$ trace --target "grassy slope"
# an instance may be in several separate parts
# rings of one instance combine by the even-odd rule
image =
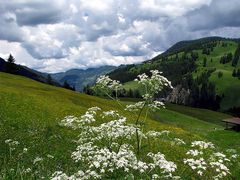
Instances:
[[[230,52],[234,53],[237,47],[237,43],[230,41],[225,41],[229,44],[228,45],[227,47],[223,47],[219,43],[210,54],[211,55],[203,55],[201,50],[197,50],[194,52],[198,52],[199,56],[198,60],[196,62],[198,66],[197,71],[193,73],[193,76],[196,77],[208,69],[215,68],[216,68],[216,71],[212,73],[210,77],[210,81],[214,82],[216,84],[217,92],[220,95],[224,94],[225,97],[223,99],[221,103],[221,108],[222,110],[226,110],[231,107],[236,106],[240,106],[240,79],[232,77],[232,74],[234,67],[232,67],[231,62],[224,64],[220,64],[219,62],[221,57]],[[135,89],[139,88],[138,84],[135,82],[131,81],[124,84],[124,88],[127,89]],[[138,65],[137,64],[136,69],[143,68],[147,68],[144,66],[155,66],[152,64],[156,64],[159,62],[155,61],[150,65],[146,64]],[[207,67],[203,67],[203,60],[205,56],[207,59]],[[219,78],[218,77],[218,73],[220,70],[223,74],[223,77]],[[236,69],[240,68],[240,64],[239,62],[236,68]],[[179,53],[180,57],[182,53]],[[212,63],[211,61],[212,58]]]
[[[220,121],[223,119],[225,119],[231,117],[231,116],[226,114],[209,110],[205,109],[196,108],[185,106],[173,104],[167,103],[169,104],[166,104],[167,109],[169,109],[180,113],[194,117],[195,117],[204,121],[213,123],[218,125],[222,125],[224,124]]]
[[[221,109],[225,110],[233,106],[240,106],[240,95],[238,95],[240,91],[240,80],[237,78],[232,77],[232,74],[234,67],[232,67],[231,62],[224,64],[220,64],[219,62],[221,57],[226,54],[231,52],[233,55],[237,47],[237,45],[235,42],[227,41],[228,45],[227,47],[222,47],[222,46],[218,44],[218,46],[214,48],[213,52],[210,53],[210,55],[203,55],[199,50],[198,52],[200,56],[199,55],[199,59],[197,62],[198,66],[196,75],[197,74],[198,75],[205,70],[213,67],[217,70],[211,74],[210,81],[214,82],[216,85],[218,94],[224,94],[225,96],[221,104]],[[207,59],[207,67],[202,67],[203,59],[205,56]],[[222,78],[218,78],[218,74],[220,71],[224,74]],[[238,63],[237,68],[240,68],[240,63]],[[211,61],[212,58],[212,63]]]
[[[72,162],[69,157],[75,145],[71,140],[76,139],[76,132],[68,130],[59,126],[58,123],[64,116],[72,114],[81,116],[88,107],[95,106],[99,106],[105,110],[116,109],[122,111],[116,104],[111,101],[74,92],[64,89],[51,86],[33,81],[29,79],[18,76],[2,73],[0,73],[0,158],[1,160],[6,152],[6,146],[3,141],[10,138],[17,140],[21,143],[20,147],[29,147],[29,153],[26,161],[31,165],[33,159],[37,156],[44,157],[48,154],[54,155],[55,159],[48,163],[49,169],[51,172],[57,169],[69,169],[68,171],[74,171],[74,169],[70,169]],[[195,109],[194,111],[186,109],[182,106],[169,106],[167,110],[163,109],[151,115],[152,119],[147,119],[147,128],[156,130],[167,129],[171,131],[176,135],[184,140],[203,139],[209,140],[217,144],[222,148],[234,148],[240,150],[240,134],[238,133],[223,130],[223,127],[215,123],[211,123],[200,113],[204,113],[205,116],[215,117],[219,120],[226,117],[226,115],[209,111]],[[181,150],[172,149],[167,145],[161,145],[158,146],[169,158],[173,160],[177,158],[176,152],[181,154]],[[129,118],[133,118],[131,113],[123,113]],[[158,145],[153,144],[153,148]]]

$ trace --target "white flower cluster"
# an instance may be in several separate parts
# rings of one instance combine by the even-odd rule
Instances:
[[[75,127],[75,122],[79,119],[77,117],[73,116],[66,116],[59,124],[63,126],[70,127]]]
[[[134,112],[138,111],[144,107],[145,102],[139,101],[141,102],[138,102],[134,104],[127,105],[125,109],[127,111]]]
[[[213,149],[215,148],[213,143],[209,142],[199,141],[194,141],[190,146],[196,148],[190,150],[185,154],[191,157],[187,159],[184,159],[184,164],[187,164],[192,170],[197,172],[198,175],[202,176],[206,173],[210,171],[214,174],[213,179],[221,179],[227,176],[230,172],[227,166],[228,165],[230,161],[225,154],[219,152],[215,153]]]
[[[164,178],[169,177],[167,178],[173,177],[172,173],[176,171],[177,167],[175,163],[170,161],[168,161],[165,159],[165,155],[159,152],[156,154],[152,153],[148,153],[148,156],[152,158],[153,162],[154,163],[150,163],[149,166],[151,167],[151,171],[157,168],[157,169],[159,168],[162,172],[162,174],[166,177]]]
[[[142,174],[143,178],[147,174],[152,174],[152,172],[157,172],[159,173],[154,175],[163,178],[163,177],[167,178],[174,177],[172,173],[176,171],[177,167],[175,163],[166,160],[164,155],[160,153],[154,154],[149,152],[148,155],[153,161],[148,163],[138,160],[135,154],[132,150],[132,147],[127,144],[122,144],[120,148],[117,152],[109,150],[108,148],[100,148],[96,146],[91,143],[86,143],[86,144],[78,148],[78,152],[73,153],[73,158],[76,162],[80,161],[86,165],[88,165],[88,169],[84,172],[82,170],[75,174],[69,177],[65,174],[61,172],[54,172],[52,180],[63,179],[89,179],[93,178],[97,179],[104,178],[109,178],[116,172],[120,173],[121,171],[126,176],[133,172]]]
[[[235,160],[240,157],[237,153],[238,152],[234,149],[227,149],[226,152],[228,154],[230,154],[230,158],[233,160]]]
[[[126,123],[126,119],[125,117],[120,119],[111,121],[106,123],[101,124],[100,126],[96,127],[93,128],[93,132],[99,136],[95,137],[99,140],[105,139],[113,141],[119,139],[119,138],[126,139],[131,139],[135,134],[135,132],[137,128],[130,124],[128,126]]]
[[[142,132],[138,126],[127,123],[125,117],[121,116],[118,112],[113,110],[100,112],[98,107],[88,108],[86,113],[80,117],[69,116],[64,119],[62,125],[66,125],[67,127],[71,127],[75,125],[77,129],[80,129],[79,139],[77,142],[77,147],[71,157],[79,166],[79,171],[70,176],[60,171],[55,172],[52,176],[52,180],[66,180],[89,179],[117,179],[122,178],[122,175],[136,179],[180,179],[180,177],[176,176],[177,170],[177,165],[173,162],[168,160],[162,152],[153,153],[148,150],[145,150],[145,155],[140,155],[137,153],[136,142],[136,130],[142,141],[147,141],[151,138],[159,138],[159,140],[165,140],[164,137],[172,143],[186,147],[186,143],[182,139],[176,138],[172,139],[169,135],[170,131],[166,130],[160,131],[154,131]],[[231,174],[227,164],[231,162],[230,161],[225,154],[215,151],[214,143],[202,141],[195,141],[190,144],[191,149],[187,149],[183,163],[187,166],[186,171],[191,172],[196,177],[206,179],[212,178],[217,179],[221,179]],[[104,118],[109,121],[100,124],[96,121],[96,117]],[[35,158],[34,164],[40,162],[42,158]],[[229,149],[229,153],[236,152]]]
[[[83,164],[80,171],[71,176],[67,176],[64,172],[58,171],[54,173],[52,179],[56,180],[61,179],[97,179],[112,178],[116,177],[116,173],[127,175],[132,175],[134,174],[140,177],[145,178],[151,177],[154,173],[156,177],[174,177],[173,174],[177,168],[176,164],[170,161],[167,161],[164,155],[160,153],[155,154],[151,153],[148,154],[150,162],[145,162],[139,159],[137,155],[135,154],[133,146],[129,144],[135,141],[135,132],[138,131],[140,137],[154,136],[154,134],[161,135],[170,133],[167,131],[158,132],[150,131],[145,134],[137,127],[126,123],[126,118],[121,116],[115,111],[104,111],[99,117],[108,117],[117,118],[117,119],[95,126],[90,123],[95,122],[95,118],[96,112],[100,109],[95,107],[96,108],[90,108],[84,115],[79,118],[71,117],[70,123],[65,123],[67,127],[72,127],[72,125],[81,126],[81,132],[79,136],[78,145],[76,149],[72,154],[72,159],[76,162]],[[64,119],[64,123],[69,118],[70,117]]]
[[[190,150],[185,154],[193,156],[195,156],[193,157],[198,156],[203,154],[203,152],[196,149],[194,150]]]
[[[139,102],[138,102],[134,104],[127,105],[125,109],[126,111],[135,112],[141,110],[146,104],[147,103],[141,101]],[[153,101],[149,103],[148,102],[147,107],[150,109],[148,110],[154,111],[161,108],[165,108],[164,103],[159,101]]]
[[[126,173],[130,171],[130,169],[133,169],[138,170],[138,161],[134,153],[129,146],[129,145],[125,144],[121,145],[118,151],[114,151],[107,148],[106,147],[100,148],[98,146],[94,146],[92,143],[88,143],[88,146],[78,147],[78,153],[74,153],[72,158],[76,161],[80,161],[85,163],[88,164],[88,168],[93,170],[94,169],[100,174],[104,177],[104,174],[110,174],[117,170],[121,170]]]
[[[18,146],[20,143],[17,141],[11,139],[7,139],[6,141],[5,139],[5,143],[9,146],[10,150],[15,150],[16,146]]]
[[[60,123],[60,125],[67,127],[72,127],[70,128],[76,129],[81,128],[86,125],[95,122],[95,118],[94,116],[96,115],[97,111],[102,110],[98,107],[92,107],[88,109],[85,114],[80,117],[80,118],[73,116],[66,116]]]
[[[101,117],[104,118],[110,117],[114,118],[118,118],[122,117],[117,111],[111,110],[110,111],[106,111],[102,112],[102,113]]]
[[[155,138],[159,137],[163,135],[167,135],[168,136],[170,132],[171,131],[165,130],[161,131],[160,132],[158,131],[148,131],[146,134],[147,137],[151,138]]]
[[[93,146],[91,142],[81,147],[81,153],[73,154],[73,157],[77,162],[80,161],[88,165],[88,170],[84,171],[80,170],[75,174],[69,177],[64,173],[60,171],[55,172],[52,178],[53,180],[72,179],[89,179],[93,178],[94,179],[109,178],[115,172],[124,172],[124,175],[131,174],[132,172],[136,172],[142,174],[143,176],[147,174],[154,171],[159,173],[154,176],[163,177],[175,177],[171,174],[176,171],[177,167],[173,162],[166,160],[164,155],[160,153],[154,154],[149,152],[148,155],[152,160],[153,162],[148,163],[138,160],[136,156],[132,150],[131,151],[132,147],[127,144],[122,144],[118,152],[111,151],[107,148],[100,148],[97,146]]]
[[[33,160],[33,164],[36,164],[44,160],[43,159],[42,157],[37,157]]]
[[[210,162],[210,166],[216,171],[217,175],[213,177],[215,178],[213,179],[221,179],[228,175],[229,173],[230,175],[230,172],[228,168],[224,163],[228,164],[230,161],[225,154],[218,152],[217,153],[213,153],[212,157],[211,158],[212,162]]]
[[[145,73],[140,75],[138,75],[138,78],[134,80],[137,81],[137,82],[145,87],[145,94],[143,96],[144,99],[149,100],[147,99],[152,99],[154,95],[155,94],[159,92],[166,86],[172,88],[171,82],[169,81],[168,80],[168,79],[161,75],[163,73],[156,70],[151,70],[151,77],[147,76]]]
[[[187,143],[183,142],[185,141],[179,138],[174,138],[174,143],[177,145],[185,145]]]
[[[165,106],[163,102],[157,101],[153,101],[153,102],[148,105],[148,106],[150,110],[155,111],[161,108],[165,108]]]
[[[200,147],[198,148],[203,149],[214,148],[214,144],[210,142],[199,141],[196,141],[192,142],[191,148],[192,147]]]
[[[110,76],[103,75],[101,76],[98,78],[97,77],[96,83],[96,87],[101,90],[103,91],[107,91],[104,93],[109,93],[109,91],[118,91],[122,86],[119,81],[113,80],[110,78],[108,77]]]
[[[204,158],[195,159],[191,158],[189,159],[184,159],[184,163],[188,165],[189,165],[192,170],[197,171],[197,174],[201,176],[203,175],[203,173],[207,168],[207,164],[204,159]]]

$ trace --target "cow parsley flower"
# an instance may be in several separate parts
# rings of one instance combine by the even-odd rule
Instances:
[[[190,150],[185,154],[190,155],[191,155],[195,157],[196,156],[202,155],[204,153],[202,151],[194,150]]]
[[[161,131],[160,132],[158,131],[148,131],[146,134],[147,137],[154,138],[159,137],[163,135],[164,135],[168,136],[170,132],[171,131],[165,130]]]
[[[183,163],[184,161],[184,165],[185,164],[189,165],[191,169],[196,171],[198,175],[199,174],[201,176],[202,176],[204,171],[207,169],[207,165],[206,161],[202,158],[196,159],[191,158],[189,159],[184,159]]]
[[[195,141],[191,143],[193,144],[190,146],[195,147],[200,147],[198,148],[203,149],[214,148],[214,144],[210,142],[199,141]]]
[[[151,70],[151,77],[147,76],[145,73],[140,75],[138,75],[137,79],[135,79],[140,85],[144,86],[145,90],[145,94],[143,96],[144,99],[147,100],[152,99],[154,95],[161,91],[164,87],[168,87],[172,88],[171,82],[169,81],[168,80],[168,79],[161,75],[163,73],[156,70]]]
[[[174,138],[174,140],[175,144],[180,145],[185,145],[186,143],[185,144],[184,140],[178,138]]]
[[[17,141],[11,139],[7,139],[6,141],[5,139],[5,142],[9,147],[11,151],[16,149],[16,148],[20,143]]]
[[[155,111],[161,108],[165,108],[164,103],[159,101],[153,101],[152,103],[148,104],[148,106],[151,111]]]
[[[103,75],[98,78],[97,78],[95,87],[96,89],[96,90],[100,91],[109,96],[110,96],[111,92],[114,91],[116,92],[116,96],[119,89],[120,90],[122,86],[119,81],[113,80],[108,76],[104,75]]]
[[[161,170],[163,174],[168,175],[166,176],[172,177],[172,173],[176,171],[177,167],[177,166],[174,162],[168,161],[165,159],[165,155],[159,152],[155,154],[150,152],[146,155],[150,157],[151,159],[152,157],[153,163],[150,164],[151,168],[151,169],[155,169],[159,168],[159,170]]]
[[[36,164],[44,160],[42,159],[44,158],[38,157],[37,157],[33,160],[33,164]]]
[[[138,111],[143,108],[145,103],[140,101],[141,102],[138,102],[134,104],[127,105],[125,109],[127,111],[134,112]]]

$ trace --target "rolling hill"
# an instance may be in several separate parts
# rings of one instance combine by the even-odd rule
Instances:
[[[0,163],[0,178],[5,173],[5,178],[16,179],[21,167],[30,167],[37,172],[31,178],[39,178],[39,176],[48,176],[57,169],[63,170],[68,173],[78,170],[73,168],[74,161],[70,158],[72,149],[74,149],[75,144],[72,140],[77,138],[77,132],[73,130],[69,130],[58,125],[61,119],[67,115],[73,115],[78,116],[83,114],[89,107],[98,106],[105,110],[115,109],[122,113],[131,120],[133,116],[120,108],[117,104],[110,100],[100,98],[79,93],[37,82],[30,79],[5,73],[0,73],[0,160],[5,163]],[[183,139],[187,141],[197,139],[201,139],[211,141],[220,147],[220,149],[233,148],[240,152],[240,134],[232,131],[225,131],[220,120],[231,116],[225,114],[202,109],[191,109],[188,107],[168,104],[166,109],[162,109],[152,114],[147,120],[147,129],[162,130],[169,130]],[[166,153],[167,158],[177,161],[178,156],[175,154],[181,154],[183,149],[173,146],[165,142],[161,144],[161,151]],[[12,152],[12,156],[18,163],[14,161],[8,161],[9,157],[6,157],[8,150],[4,142],[7,139],[14,139],[20,142],[19,148]],[[19,157],[15,152],[19,151],[24,147],[28,149],[27,156],[23,156]],[[240,177],[239,171],[233,167],[233,177]],[[36,158],[43,158],[40,165],[33,163]],[[181,168],[181,162],[178,166]]]
[[[49,84],[56,86],[62,86],[57,81],[48,78],[48,74],[37,71],[33,69],[29,68],[25,66],[14,64],[15,70],[14,74],[26,77],[37,81]],[[0,72],[5,72],[7,71],[6,67],[7,63],[3,58],[0,58]]]
[[[163,72],[166,77],[171,80],[174,86],[176,87],[180,85],[180,90],[184,88],[189,89],[192,94],[194,93],[193,88],[198,88],[199,93],[201,93],[201,88],[206,84],[212,86],[212,92],[216,94],[221,100],[219,109],[226,111],[232,108],[240,107],[240,75],[233,76],[233,72],[240,72],[239,49],[239,39],[229,39],[218,37],[210,37],[189,41],[184,41],[177,43],[171,47],[165,52],[141,64],[135,65],[129,65],[125,67],[119,68],[110,73],[109,76],[113,79],[119,80],[125,84],[126,89],[134,89],[138,88],[137,84],[133,81],[138,74],[145,73],[149,74],[150,69],[157,69]],[[192,83],[198,84],[193,87]],[[206,107],[203,104],[202,107]]]
[[[74,86],[77,91],[82,91],[84,86],[91,85],[93,85],[94,84],[97,77],[101,75],[109,73],[115,69],[117,68],[114,66],[101,66],[103,67],[95,68],[90,68],[85,70],[79,69],[71,69],[65,72],[51,74],[52,78],[59,82],[60,84],[64,84],[65,81],[72,86]]]

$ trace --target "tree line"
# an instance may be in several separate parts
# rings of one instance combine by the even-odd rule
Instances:
[[[238,77],[240,80],[240,69],[233,69],[232,76],[234,77]]]

